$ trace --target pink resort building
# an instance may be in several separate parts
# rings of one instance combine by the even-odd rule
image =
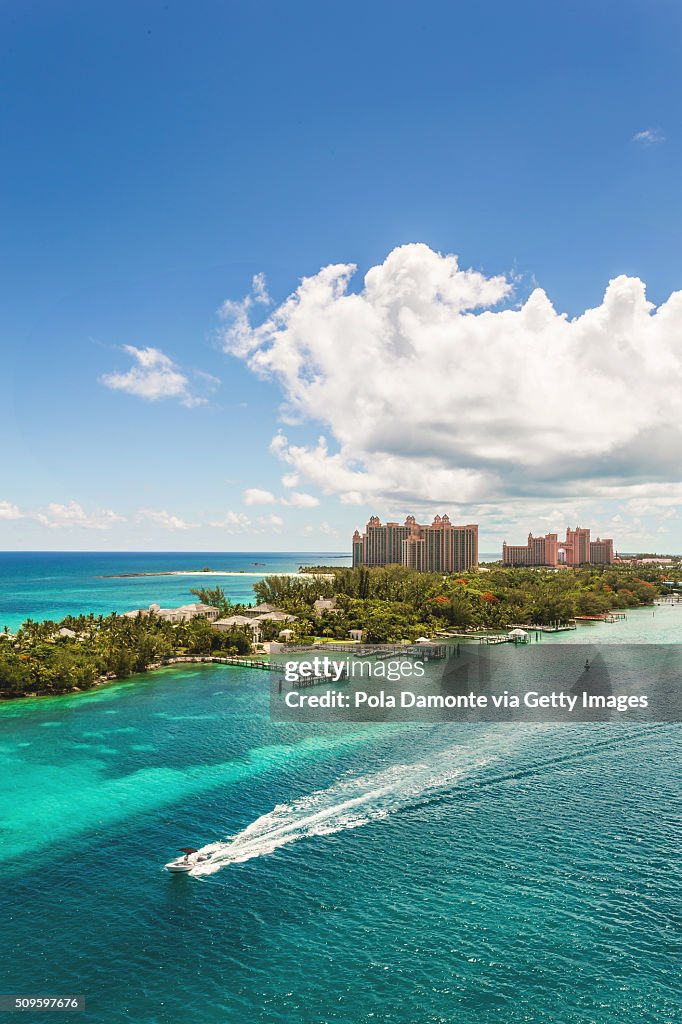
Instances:
[[[574,530],[567,527],[565,540],[559,540],[556,532],[536,537],[529,533],[527,545],[510,545],[503,542],[503,564],[513,566],[577,566],[583,564],[611,564],[614,560],[613,540],[598,537],[594,542],[590,538],[590,529],[578,527]]]
[[[478,562],[478,524],[452,525],[447,515],[436,515],[430,525],[418,524],[414,516],[408,516],[403,525],[396,522],[382,524],[378,516],[372,516],[368,522],[364,534],[356,530],[352,542],[353,566],[382,566],[390,564],[401,564],[419,571],[452,572],[463,571],[476,566]]]

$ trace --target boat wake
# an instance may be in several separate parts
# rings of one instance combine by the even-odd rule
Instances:
[[[403,810],[451,787],[469,770],[482,767],[488,762],[482,758],[478,762],[437,769],[428,763],[400,764],[368,775],[343,777],[327,789],[317,791],[288,803],[280,804],[227,841],[206,845],[199,852],[209,859],[197,865],[191,873],[196,876],[212,874],[227,866],[270,854],[284,846],[312,836],[325,836],[380,820],[399,810]]]
[[[518,783],[535,776],[544,776],[553,771],[584,767],[591,757],[610,749],[629,750],[635,736],[641,739],[646,733],[664,727],[657,725],[638,727],[632,734],[620,725],[614,734],[610,730],[597,739],[573,736],[568,750],[562,738],[551,756],[532,757],[533,743],[528,747],[529,740],[548,740],[551,734],[569,736],[557,725],[537,726],[515,730],[513,740],[505,730],[487,735],[483,756],[466,744],[431,752],[429,759],[415,763],[398,764],[364,775],[347,774],[327,788],[279,805],[227,840],[206,845],[198,852],[204,859],[190,871],[195,876],[214,874],[225,867],[270,854],[285,846],[313,836],[326,836],[384,819],[394,813],[457,798],[466,799],[474,793],[492,786]],[[520,761],[515,757],[521,746]]]

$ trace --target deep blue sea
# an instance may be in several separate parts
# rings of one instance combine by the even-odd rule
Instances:
[[[222,665],[165,670],[81,695],[7,702],[0,706],[0,912],[4,941],[0,993],[85,994],[88,1009],[75,1020],[145,1024],[535,1024],[678,1024],[682,1002],[682,872],[679,851],[682,816],[682,736],[679,725],[592,724],[588,725],[278,725],[269,720],[267,674]],[[58,555],[44,578],[67,580],[45,589],[44,615],[90,608],[82,602],[101,594],[102,609],[187,598],[179,577],[163,577],[164,592],[129,600],[132,590],[110,597],[109,582],[88,583],[78,557]],[[563,641],[682,641],[682,608],[631,611],[625,623],[588,625]],[[224,843],[221,869],[201,877],[170,877],[161,867],[180,846]],[[173,570],[182,556],[134,556],[119,571],[143,571],[151,558]],[[25,582],[29,603],[16,614],[39,616],[34,583]],[[218,556],[201,555],[184,567],[217,566]],[[297,569],[300,556],[272,556]],[[118,556],[101,556],[101,566],[122,565]]]
[[[262,553],[221,553],[59,552],[0,552],[0,630],[6,625],[12,630],[27,618],[59,620],[67,615],[93,611],[97,615],[143,607],[155,602],[164,607],[180,605],[194,600],[189,588],[220,585],[236,602],[253,601],[253,582],[267,574],[298,571],[299,566],[321,564],[350,565],[350,557],[336,553]],[[124,575],[136,573],[159,574],[135,577]],[[213,569],[212,573],[198,572],[204,568]]]

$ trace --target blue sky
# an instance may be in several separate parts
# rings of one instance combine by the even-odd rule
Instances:
[[[682,9],[676,2],[504,3],[277,3],[71,2],[2,5],[2,109],[0,430],[4,439],[0,483],[0,548],[343,550],[366,517],[442,512],[480,523],[482,550],[579,519],[621,546],[682,550],[680,449],[676,429],[681,312],[665,306],[655,329],[630,278],[645,281],[647,298],[659,308],[682,283],[679,98]],[[522,385],[550,348],[554,355],[533,388],[567,419],[591,420],[580,401],[603,402],[590,425],[601,444],[542,415]],[[322,290],[321,267],[356,264],[345,290],[364,304],[357,319]],[[417,319],[411,327],[392,311],[373,334],[377,299],[363,288],[363,274],[383,265],[380,290]],[[522,309],[539,286],[556,311],[540,331],[527,308],[523,322],[489,318]],[[447,253],[486,279],[506,278],[481,306]],[[251,301],[247,328],[236,307],[262,273],[270,304]],[[307,276],[321,293],[295,299],[297,322],[279,308]],[[564,338],[562,324],[590,309],[602,312]],[[404,295],[406,274],[422,281],[430,302]],[[432,362],[434,399],[412,368]],[[518,380],[497,372],[502,361],[518,368]],[[638,315],[621,330],[623,311],[639,304]],[[604,307],[605,288],[615,278],[623,282]],[[652,450],[664,452],[653,470],[646,463]],[[608,366],[615,369],[619,387],[608,388]]]

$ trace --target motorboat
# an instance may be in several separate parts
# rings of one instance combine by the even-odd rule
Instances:
[[[196,848],[181,848],[180,852],[184,855],[164,865],[165,869],[171,873],[184,874],[190,873],[197,864],[207,860],[208,858],[200,853]]]

